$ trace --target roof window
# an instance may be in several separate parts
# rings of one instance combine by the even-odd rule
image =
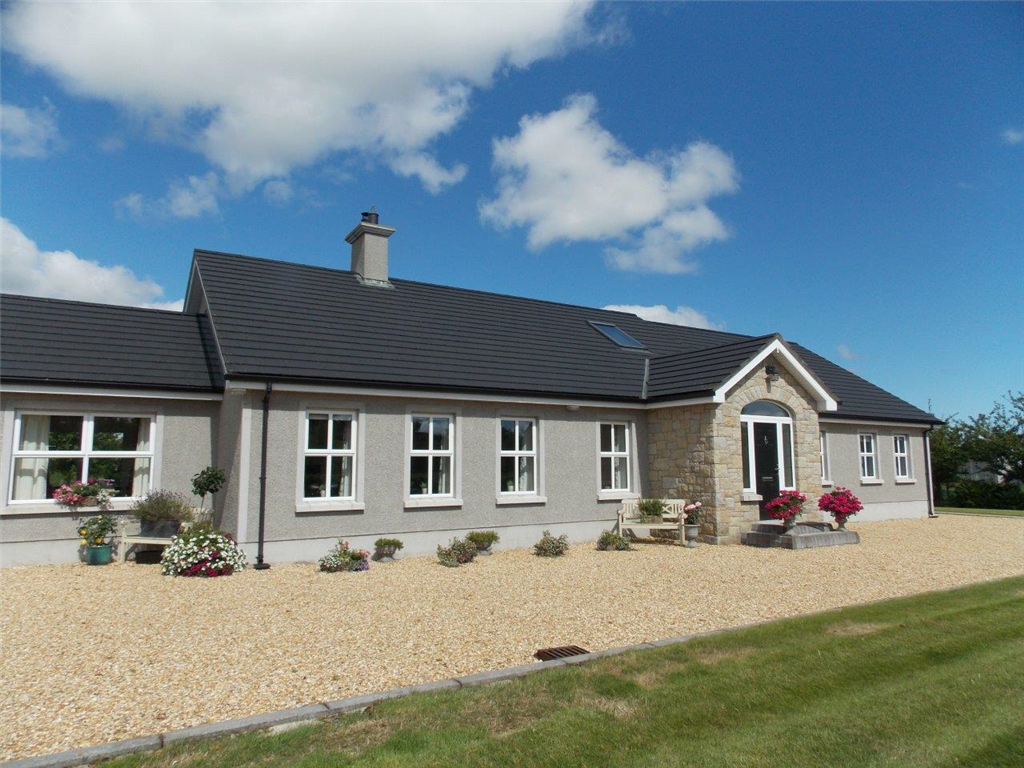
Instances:
[[[591,326],[617,345],[621,347],[633,349],[645,349],[644,344],[639,341],[628,334],[615,325],[611,324],[595,322],[590,322]]]

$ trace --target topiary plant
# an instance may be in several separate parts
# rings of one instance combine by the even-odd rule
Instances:
[[[534,552],[537,556],[546,557],[556,557],[564,555],[569,550],[568,536],[564,534],[555,538],[548,530],[543,531],[542,538],[534,546]]]
[[[627,551],[631,549],[631,544],[628,538],[612,531],[604,531],[599,537],[596,548],[601,551]]]
[[[201,498],[200,508],[202,511],[205,501],[205,497],[208,495],[212,496],[222,488],[226,481],[226,475],[223,469],[212,466],[208,466],[192,477],[192,489],[194,494]]]
[[[490,550],[493,544],[499,541],[499,535],[494,530],[485,530],[483,531],[471,531],[466,536],[466,540],[472,542],[476,547],[479,554],[490,554]]]

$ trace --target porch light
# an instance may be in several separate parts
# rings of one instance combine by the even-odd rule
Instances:
[[[767,375],[769,381],[774,382],[779,380],[780,376],[775,365],[773,364],[768,364],[765,368],[765,372]]]

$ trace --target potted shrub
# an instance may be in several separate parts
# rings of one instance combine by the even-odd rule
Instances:
[[[319,571],[332,573],[346,571],[355,572],[369,570],[370,553],[366,550],[351,548],[348,542],[340,539],[334,548],[326,555],[318,560]]]
[[[638,513],[642,522],[659,523],[663,521],[663,516],[665,512],[665,504],[664,500],[656,498],[639,499],[637,506]]]
[[[765,509],[772,518],[782,521],[787,532],[793,529],[796,519],[802,512],[803,505],[807,500],[807,495],[795,490],[783,490],[778,497],[770,501],[765,505]]]
[[[703,504],[699,501],[686,505],[684,508],[685,517],[684,528],[685,541],[688,548],[695,548],[699,537],[700,525],[700,511]]]
[[[838,530],[844,530],[848,518],[863,510],[862,502],[848,489],[843,487],[837,487],[830,492],[823,494],[818,501],[818,506],[820,510],[830,513],[838,525]]]
[[[602,551],[626,551],[631,550],[631,544],[628,538],[612,531],[604,531],[599,537],[596,546],[597,550]]]
[[[378,538],[375,543],[375,558],[382,562],[392,562],[397,551],[403,549],[404,545],[401,540],[393,538]]]
[[[164,490],[153,490],[133,504],[129,509],[130,513],[140,521],[141,535],[159,538],[171,538],[181,530],[181,524],[192,520],[192,510],[189,501],[184,495]]]
[[[450,544],[446,547],[438,545],[437,550],[438,561],[445,567],[456,567],[473,561],[477,554],[477,549],[475,544],[467,539],[463,540],[456,537],[451,540]]]
[[[543,557],[558,557],[563,555],[569,550],[568,536],[564,534],[557,537],[552,536],[550,532],[546,530],[543,532],[542,537],[534,546],[534,554]]]
[[[207,524],[198,524],[181,531],[164,550],[161,559],[163,574],[170,575],[192,577],[210,577],[227,576],[246,567],[246,557],[243,551],[234,541],[230,534],[224,533]]]
[[[114,518],[108,515],[100,515],[87,518],[81,521],[78,530],[80,544],[84,547],[85,561],[88,565],[105,565],[111,563],[112,553],[112,546],[109,540],[117,527]]]
[[[493,544],[499,541],[499,536],[494,530],[487,530],[483,531],[472,531],[467,534],[466,540],[471,542],[475,545],[478,554],[486,556],[491,554],[491,548]]]
[[[205,499],[207,495],[211,495],[211,512],[213,504],[213,497],[224,485],[226,481],[226,476],[224,470],[213,466],[209,466],[192,477],[192,490],[194,494],[200,498],[200,511],[204,511]]]
[[[104,511],[110,508],[111,491],[112,481],[92,479],[91,478],[84,482],[74,481],[60,485],[53,493],[53,498],[63,507],[74,510],[84,507],[95,507]]]

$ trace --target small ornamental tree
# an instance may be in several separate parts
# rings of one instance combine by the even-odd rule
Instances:
[[[764,506],[771,518],[783,521],[789,527],[794,519],[802,513],[804,504],[807,500],[807,495],[795,490],[783,490],[778,497],[770,501]]]
[[[204,506],[206,496],[210,495],[212,504],[212,496],[222,488],[226,481],[226,475],[223,469],[211,466],[210,465],[192,477],[192,489],[194,494],[200,498],[200,511]]]
[[[850,490],[844,487],[836,487],[833,491],[823,494],[818,501],[818,506],[820,510],[830,513],[839,525],[843,527],[849,517],[856,514],[863,509],[862,503]]]

